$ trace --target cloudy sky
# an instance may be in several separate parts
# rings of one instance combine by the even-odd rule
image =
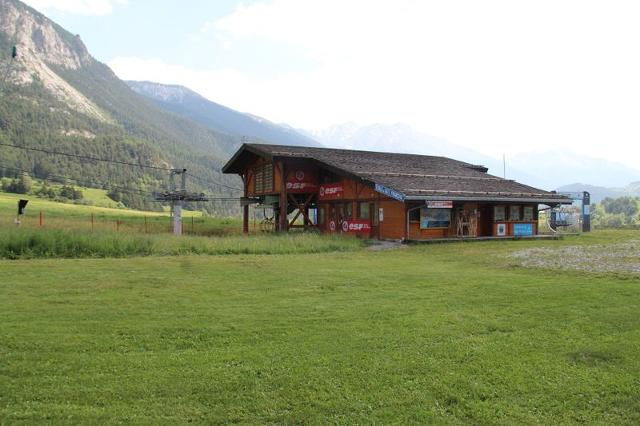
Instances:
[[[111,66],[121,78],[183,84],[219,103],[301,128],[316,129],[349,120],[362,124],[403,122],[425,132],[494,156],[536,150],[571,149],[637,166],[640,150],[640,1],[535,1],[321,0],[269,0],[240,2],[227,0],[31,0],[27,1],[72,32],[80,34],[94,56]]]

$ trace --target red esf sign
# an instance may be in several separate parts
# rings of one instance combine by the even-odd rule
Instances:
[[[329,222],[329,228],[332,233],[338,231],[343,233],[364,234],[370,234],[371,230],[371,225],[369,221],[363,220],[345,220],[338,224],[333,220]]]
[[[339,199],[343,197],[344,189],[342,183],[334,183],[330,184],[324,184],[320,186],[319,191],[319,199],[322,200]]]
[[[295,193],[295,192],[306,193],[316,192],[318,188],[316,176],[312,173],[307,171],[301,170],[293,170],[289,172],[287,177],[286,186],[287,191]]]
[[[371,229],[371,225],[369,221],[355,220],[351,220],[347,221],[342,221],[342,231],[346,233],[362,233],[366,234],[370,233]]]

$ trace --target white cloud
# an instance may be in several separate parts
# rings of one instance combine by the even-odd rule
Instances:
[[[265,79],[239,70],[193,70],[152,61],[120,58],[111,63],[118,75],[185,84],[216,101],[278,121],[311,128],[349,120],[359,122],[407,122],[421,130],[496,156],[531,150],[577,149],[631,163],[640,153],[640,56],[635,54],[640,36],[640,3],[630,1],[602,2],[578,0],[525,2],[501,1],[478,1],[359,0],[277,0],[237,8],[233,13],[205,25],[203,32],[233,48],[235,41],[273,44],[302,53],[318,65],[312,69]]]
[[[90,15],[99,16],[111,14],[115,5],[127,4],[128,0],[22,0],[32,7],[40,11],[51,10],[56,10],[61,12],[82,15]]]

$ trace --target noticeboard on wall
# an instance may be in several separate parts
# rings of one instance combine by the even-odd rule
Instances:
[[[420,209],[420,229],[439,228],[447,228],[450,226],[451,218],[451,210],[448,208],[424,208],[424,207]]]
[[[529,223],[516,223],[518,224],[514,224],[513,229],[514,236],[529,236],[533,235],[533,224]]]

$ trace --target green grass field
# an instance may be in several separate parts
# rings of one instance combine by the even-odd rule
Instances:
[[[520,424],[639,424],[640,418],[640,282],[636,274],[570,271],[520,267],[510,254],[532,248],[555,250],[570,246],[602,247],[637,240],[637,232],[601,232],[559,241],[527,241],[415,246],[375,252],[366,249],[318,254],[144,257],[117,259],[0,260],[0,423],[246,423],[351,424],[355,423]]]
[[[40,212],[43,214],[43,229],[59,229],[83,231],[91,230],[107,232],[116,231],[126,233],[170,233],[171,223],[168,212],[150,212],[127,209],[79,205],[68,203],[61,203],[35,197],[0,192],[0,228],[12,226],[16,217],[18,199],[25,198],[30,201],[21,220],[23,228],[40,228]],[[238,234],[241,229],[241,220],[232,218],[224,218],[204,217],[201,212],[183,211],[183,229],[185,234],[206,235],[219,235]],[[103,190],[88,191],[90,196],[100,197],[100,194],[92,194]]]

